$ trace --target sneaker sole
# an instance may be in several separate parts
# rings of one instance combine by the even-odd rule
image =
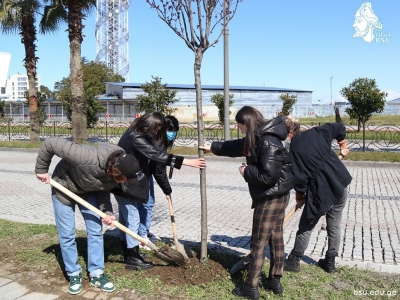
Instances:
[[[82,287],[80,290],[73,292],[69,290],[68,289],[69,294],[74,295],[75,295],[79,294],[82,290]]]
[[[108,289],[103,289],[100,287],[94,284],[90,283],[90,286],[101,289],[102,291],[111,293],[111,292],[115,291],[115,286],[112,290]]]

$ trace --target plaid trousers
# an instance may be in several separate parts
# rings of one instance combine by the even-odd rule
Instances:
[[[257,202],[254,209],[253,220],[249,266],[249,270],[245,282],[255,288],[259,283],[259,278],[261,273],[265,258],[267,242],[270,246],[270,252],[271,258],[270,262],[269,277],[278,276],[282,276],[283,271],[285,251],[284,252],[283,229],[283,224],[285,213],[285,208],[287,207],[290,197],[290,193],[274,197],[269,197],[263,202]]]

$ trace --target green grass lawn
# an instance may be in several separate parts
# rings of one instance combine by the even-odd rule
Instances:
[[[382,125],[391,125],[400,126],[400,115],[390,115],[374,114],[369,121],[367,121],[366,125],[373,123],[377,126]],[[318,126],[319,122],[322,125],[326,123],[335,122],[335,116],[330,116],[326,117],[317,117],[303,118],[299,118],[299,120],[300,124],[304,125],[317,124]],[[353,120],[349,120],[351,119],[347,116],[343,116],[341,117],[343,124],[350,125],[354,125],[358,124]]]
[[[115,283],[118,291],[135,291],[135,293],[148,299],[237,299],[230,292],[236,286],[241,286],[246,276],[246,270],[230,276],[228,270],[239,260],[235,255],[213,251],[209,251],[209,261],[207,265],[176,267],[172,269],[176,276],[183,272],[187,274],[188,270],[180,268],[194,269],[189,273],[194,277],[202,273],[202,278],[183,278],[182,284],[166,283],[166,279],[160,277],[163,272],[163,267],[159,266],[147,271],[124,271],[124,264],[119,261],[119,241],[117,237],[105,236],[105,242],[106,272],[111,280]],[[400,292],[400,274],[391,274],[341,266],[337,268],[338,272],[333,274],[328,274],[315,265],[301,264],[301,273],[293,273],[285,272],[281,281],[284,288],[283,297],[276,296],[260,288],[261,299],[361,299],[354,293],[371,292],[386,293],[385,296],[363,296],[363,299],[388,299],[388,292],[397,299]],[[67,285],[67,281],[60,275],[63,269],[56,228],[52,225],[36,225],[0,220],[0,264],[13,263],[21,269],[25,268],[53,278],[58,276],[61,285]],[[84,231],[77,231],[78,242],[79,262],[86,270],[86,236]],[[215,276],[207,278],[207,272],[214,273],[207,267],[211,262],[222,270]],[[265,282],[270,262],[266,260],[261,277],[261,282]],[[151,253],[147,252],[150,261],[154,258]],[[202,284],[192,284],[196,280],[200,280]],[[88,281],[86,272],[83,280]],[[156,272],[161,272],[159,277]]]

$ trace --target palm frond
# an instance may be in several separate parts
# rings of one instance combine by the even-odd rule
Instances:
[[[42,19],[40,20],[39,27],[40,33],[44,33],[43,34],[51,32],[57,31],[62,23],[66,23],[67,21],[67,12],[64,5],[56,5],[54,6],[46,6],[45,5]]]

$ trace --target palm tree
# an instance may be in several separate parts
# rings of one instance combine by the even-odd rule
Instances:
[[[96,6],[96,0],[52,0],[51,5],[45,7],[43,19],[40,24],[40,30],[45,33],[57,29],[60,23],[65,22],[68,24],[68,36],[70,43],[70,70],[71,92],[71,112],[72,134],[73,142],[81,144],[86,142],[87,136],[86,100],[84,95],[83,74],[83,69],[81,53],[81,46],[83,39],[82,31],[84,27],[83,20],[88,12]],[[44,1],[49,3],[49,0]]]
[[[28,83],[30,122],[30,142],[36,142],[40,141],[39,134],[40,130],[39,123],[39,116],[36,83],[37,67],[36,46],[35,44],[36,38],[35,15],[38,13],[41,6],[40,2],[35,0],[16,1],[8,0],[0,0],[0,28],[3,33],[8,34],[18,33],[21,37],[21,42],[25,48],[24,66],[27,72],[28,79]]]

